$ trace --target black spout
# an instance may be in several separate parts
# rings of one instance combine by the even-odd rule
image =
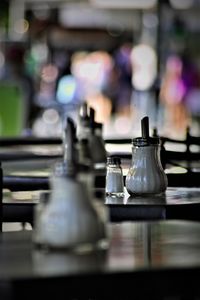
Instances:
[[[141,121],[142,139],[143,138],[147,140],[149,140],[149,120],[148,116],[145,116]]]

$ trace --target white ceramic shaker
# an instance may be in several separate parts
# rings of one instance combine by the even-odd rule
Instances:
[[[160,137],[149,137],[149,121],[148,117],[144,117],[141,122],[142,130],[142,137],[135,138],[132,142],[132,164],[128,172],[125,183],[127,190],[130,195],[138,195],[159,194],[165,192],[167,187],[168,183],[167,177],[161,164],[160,155]]]
[[[74,127],[72,121],[68,119],[68,127],[66,137],[66,153],[64,161],[58,162],[55,165],[50,177],[50,185],[51,191],[48,202],[40,215],[39,226],[40,231],[38,233],[41,246],[46,248],[60,249],[89,248],[98,246],[99,243],[106,238],[105,224],[104,224],[93,204],[91,196],[88,192],[88,188],[84,182],[79,177],[79,167],[76,163],[76,157],[74,145]],[[37,244],[37,235],[35,241]]]

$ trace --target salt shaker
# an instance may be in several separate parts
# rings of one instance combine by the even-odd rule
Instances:
[[[160,137],[149,137],[149,124],[148,117],[144,117],[141,122],[142,128],[142,137],[135,138],[132,142],[132,164],[130,168],[126,177],[126,182],[125,182],[127,190],[130,195],[139,195],[158,194],[163,193],[166,189],[168,184],[167,177],[161,164],[160,157]]]
[[[108,157],[107,159],[107,163],[106,182],[106,195],[108,196],[119,197],[123,197],[124,195],[124,191],[123,174],[121,166],[121,161],[120,157]]]

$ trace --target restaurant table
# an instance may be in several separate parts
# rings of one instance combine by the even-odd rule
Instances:
[[[149,220],[172,219],[200,220],[200,188],[180,187],[168,187],[165,193],[159,195],[137,196],[130,196],[125,188],[125,196],[120,198],[114,197],[105,197],[105,203],[109,209],[111,221],[138,220]]]
[[[187,220],[200,221],[200,188],[185,188],[181,187],[173,188],[169,187],[163,195],[154,195],[146,197],[130,197],[125,188],[125,196],[121,198],[113,197],[105,197],[105,189],[94,189],[94,201],[97,201],[104,205],[108,212],[108,217],[111,222],[131,221],[160,220],[180,219]],[[5,192],[4,191],[3,200],[3,213],[2,222],[27,222],[33,225],[34,206],[38,203],[41,196],[44,195],[48,197],[49,193],[49,190],[42,190],[38,191]]]
[[[58,299],[184,299],[199,299],[200,293],[199,277],[200,273],[200,223],[188,221],[162,221],[158,222],[124,222],[119,224],[107,223],[107,246],[89,252],[44,250],[37,249],[32,241],[33,231],[25,230],[14,232],[3,232],[0,236],[0,299],[37,299],[43,295],[47,300],[49,296]]]

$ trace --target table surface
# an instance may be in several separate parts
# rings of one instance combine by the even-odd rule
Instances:
[[[76,293],[75,286],[82,288],[98,295],[98,291],[103,293],[102,284],[108,289],[112,284],[114,294],[123,293],[124,287],[127,292],[133,289],[136,294],[142,295],[146,293],[157,295],[189,293],[190,294],[200,295],[199,279],[200,271],[200,223],[196,222],[176,221],[162,221],[158,222],[126,222],[118,224],[107,224],[108,238],[108,246],[107,248],[85,253],[69,251],[46,251],[36,249],[32,241],[32,237],[33,231],[5,232],[0,235],[0,291],[1,289],[1,282],[9,282],[21,285],[28,289],[30,282],[35,285],[34,280],[43,280],[48,286],[49,291],[54,287],[49,284],[53,279],[61,287],[61,283],[66,287],[68,281],[73,287],[72,293]],[[146,287],[143,291],[141,288],[141,283]]]
[[[147,220],[179,219],[200,221],[200,188],[184,188],[168,188],[166,192],[162,195],[158,195],[145,197],[132,197],[125,191],[125,196],[121,198],[109,197],[105,197],[105,189],[100,189],[96,190],[100,196],[98,200],[105,204],[109,212],[110,220],[114,222],[122,221]],[[34,205],[38,203],[40,196],[45,193],[48,195],[49,191],[24,191],[22,192],[4,192],[3,203],[3,218],[4,222],[17,221],[17,222],[21,220],[27,223],[33,216],[33,211]]]
[[[105,189],[101,188],[96,189],[93,191],[100,195],[101,200],[105,202],[106,205],[113,206],[137,206],[141,205],[146,206],[164,206],[196,204],[200,204],[200,188],[180,187],[168,187],[165,193],[159,195],[137,196],[130,196],[125,188],[125,192],[124,197],[113,197],[105,195]],[[26,204],[38,203],[41,194],[46,193],[46,194],[50,192],[46,190],[37,190],[35,191],[18,191],[14,192],[4,191],[3,196],[3,203],[28,203]]]
[[[106,196],[105,201],[106,204],[111,205],[120,205],[135,206],[140,205],[155,206],[159,205],[163,206],[174,205],[182,205],[189,204],[200,203],[200,188],[180,187],[168,187],[165,193],[157,195],[139,196],[130,196],[128,193],[126,189],[125,188],[125,192],[124,197],[114,197]]]
[[[165,193],[161,195],[141,196],[130,196],[125,189],[125,196],[121,198],[106,197],[105,202],[109,208],[111,221],[138,220],[155,220],[172,219],[195,220],[200,221],[200,188],[177,187],[177,188],[168,187]]]
[[[33,230],[23,230],[15,232],[3,232],[0,237],[0,278],[17,278],[41,276],[54,276],[63,274],[68,275],[79,273],[87,273],[96,272],[111,273],[140,271],[153,269],[156,270],[170,268],[200,268],[200,223],[196,222],[180,221],[162,221],[158,222],[126,222],[118,224],[107,224],[107,233],[108,245],[104,250],[100,249],[86,253],[75,251],[38,250],[32,241]]]
[[[200,221],[200,188],[176,187],[168,187],[165,193],[160,195],[138,196],[130,196],[125,188],[125,196],[121,198],[106,197],[105,202],[109,208],[111,221],[138,220],[153,220],[174,219],[195,220]]]

